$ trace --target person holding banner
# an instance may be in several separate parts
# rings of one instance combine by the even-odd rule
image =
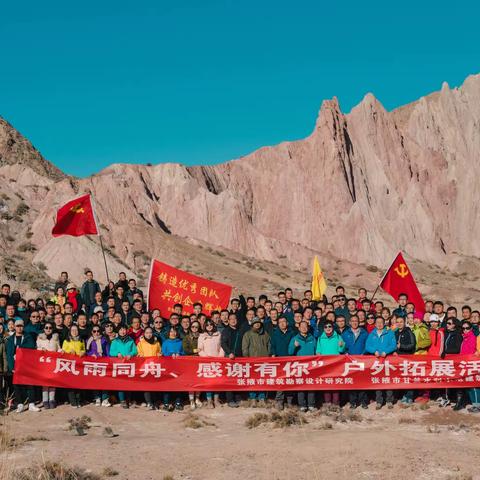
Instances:
[[[188,334],[184,337],[182,341],[182,345],[185,355],[190,356],[198,356],[198,341],[201,329],[198,321],[194,320],[190,325],[190,329]],[[191,410],[202,407],[203,405],[200,399],[200,392],[189,392],[189,396],[190,406]]]
[[[182,340],[178,336],[178,332],[176,328],[171,328],[168,333],[168,338],[163,342],[162,347],[162,352],[164,356],[169,357],[176,358],[185,354],[183,350]],[[181,397],[177,391],[175,394],[175,401],[174,406],[170,403],[170,399],[171,395],[169,392],[164,392],[163,397],[163,410],[170,411],[176,410],[180,411],[184,409],[183,408]]]
[[[109,349],[110,345],[108,339],[101,334],[101,329],[99,325],[94,325],[91,331],[91,335],[86,342],[86,349],[87,355],[96,358],[109,356]],[[110,407],[109,396],[108,392],[104,391],[99,391],[95,390],[93,394],[96,406]]]
[[[134,341],[127,333],[127,328],[124,324],[120,324],[117,337],[112,342],[110,346],[110,357],[124,358],[124,359],[128,360],[132,357],[137,355],[137,348]],[[118,393],[119,401],[124,409],[129,409],[130,392],[125,392],[119,391]]]
[[[153,334],[153,329],[149,326],[145,328],[143,336],[139,341],[137,345],[137,351],[139,357],[157,357],[162,356],[162,352],[161,348],[160,343],[157,339]],[[144,392],[144,397],[147,404],[147,410],[155,410],[155,392]]]
[[[198,353],[200,357],[224,357],[224,352],[221,346],[221,337],[213,321],[207,320],[204,326],[204,332],[199,335],[198,342]],[[211,391],[206,393],[207,403],[207,407],[212,408],[217,408],[221,407],[218,392],[212,395]]]
[[[369,335],[366,344],[366,353],[373,355],[380,361],[396,351],[397,345],[394,332],[385,328],[385,321],[381,316],[377,316],[375,323],[375,329]],[[393,390],[386,390],[384,395],[384,391],[380,390],[376,390],[376,409],[380,410],[384,404],[385,399],[388,408],[393,409]]]
[[[79,330],[77,325],[72,325],[68,333],[67,338],[63,342],[62,346],[62,350],[67,353],[81,357],[85,355],[85,345],[83,341],[80,337]],[[80,408],[81,394],[80,390],[68,390],[68,397],[70,405],[75,408]]]

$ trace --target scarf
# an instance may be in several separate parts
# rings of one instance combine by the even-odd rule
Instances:
[[[88,351],[94,341],[96,345],[96,350],[98,355],[103,357],[103,353],[102,340],[101,338],[93,339],[95,338],[91,337],[87,340],[87,344],[86,347]]]

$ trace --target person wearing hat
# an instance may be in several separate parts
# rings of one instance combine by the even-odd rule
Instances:
[[[72,313],[77,314],[78,314],[82,307],[82,298],[76,287],[74,283],[69,283],[67,286],[66,301],[72,305]]]
[[[251,322],[251,328],[244,335],[242,341],[242,353],[244,357],[266,357],[270,355],[271,349],[271,343],[270,336],[264,329],[262,320],[255,316]],[[250,405],[256,407],[258,399],[258,405],[262,407],[265,406],[266,392],[257,392],[249,391],[249,397]]]
[[[15,368],[16,352],[19,347],[23,348],[36,349],[36,344],[32,336],[24,333],[24,321],[18,318],[15,322],[15,332],[7,339],[6,346],[6,351],[8,370],[8,375],[13,375]],[[27,385],[14,384],[14,400],[17,405],[16,413],[20,413],[24,411],[26,404],[30,411],[37,412],[41,410],[35,406],[35,396],[33,386]]]

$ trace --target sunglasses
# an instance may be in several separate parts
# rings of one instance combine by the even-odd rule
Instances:
[[[325,326],[324,329],[331,329],[334,327],[329,325],[327,326]]]
[[[471,330],[471,327],[462,327],[462,330],[467,331]]]
[[[92,330],[92,333],[100,333],[100,330],[96,329]]]
[[[44,327],[44,330],[52,330],[52,328],[50,327]]]
[[[452,326],[455,324],[451,322],[447,322],[447,325]]]
[[[196,325],[191,326],[192,329],[196,329],[200,328]]]

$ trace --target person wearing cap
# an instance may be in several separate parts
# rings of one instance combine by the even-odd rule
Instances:
[[[14,326],[15,330],[14,334],[7,339],[6,346],[6,352],[8,368],[8,374],[13,375],[15,369],[16,353],[18,348],[23,348],[36,349],[36,345],[32,336],[24,333],[24,321],[20,319],[17,319]],[[17,405],[16,413],[20,413],[24,411],[26,404],[29,410],[35,412],[41,411],[38,407],[35,406],[35,395],[33,386],[27,385],[14,384],[14,399]]]
[[[263,322],[257,317],[255,315],[251,321],[251,328],[243,335],[242,342],[242,353],[244,357],[268,357],[271,352],[271,342],[270,337],[263,327]],[[256,407],[258,402],[258,406],[262,407],[265,406],[266,392],[258,392],[250,391],[248,395],[249,397],[249,402],[252,407]],[[250,309],[247,313],[251,311]]]
[[[430,355],[434,355],[439,357],[442,355],[444,346],[444,331],[440,327],[441,319],[437,314],[433,313],[429,317],[429,334],[431,343],[427,353]]]

